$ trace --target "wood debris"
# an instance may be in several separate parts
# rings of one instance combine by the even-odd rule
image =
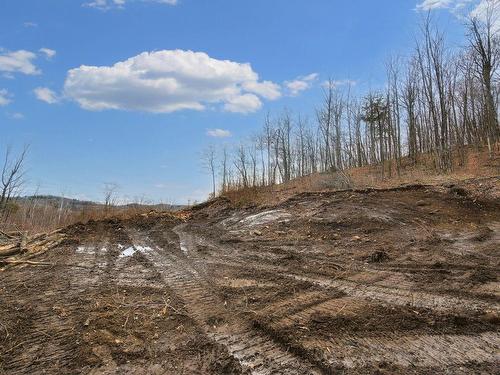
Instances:
[[[8,233],[0,232],[0,271],[4,271],[6,269],[14,266],[20,264],[30,265],[36,263],[27,261],[37,255],[41,254],[50,249],[59,245],[66,237],[60,230],[57,230],[52,232],[33,235],[31,236],[24,232],[16,232]]]

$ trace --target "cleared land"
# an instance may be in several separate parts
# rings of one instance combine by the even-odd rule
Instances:
[[[127,220],[107,220],[72,226],[64,231],[64,243],[29,260],[40,263],[7,268],[0,275],[0,369],[9,374],[54,373],[126,374],[437,374],[494,374],[500,370],[500,290],[499,286],[500,238],[499,178],[484,178],[453,185],[410,186],[393,189],[308,193],[298,194],[285,201],[265,207],[234,208],[228,200],[218,199],[190,210],[186,218],[164,214],[141,215]]]

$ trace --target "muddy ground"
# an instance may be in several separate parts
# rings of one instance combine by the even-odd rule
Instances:
[[[127,220],[109,220],[68,227],[66,243],[36,258],[45,265],[16,267],[0,273],[0,372],[11,374],[366,374],[500,374],[500,290],[499,286],[500,224],[499,179],[489,179],[458,185],[404,187],[400,189],[304,193],[272,207],[234,208],[228,200],[219,199],[193,209],[186,221],[167,214],[150,214]]]

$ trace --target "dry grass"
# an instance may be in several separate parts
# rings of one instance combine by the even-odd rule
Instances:
[[[407,157],[402,160],[400,173],[398,175],[395,163],[387,162],[385,167],[386,171],[386,177],[382,179],[380,166],[370,166],[359,168],[355,168],[348,171],[349,176],[357,188],[375,187],[382,188],[388,188],[399,185],[412,183],[431,184],[441,183],[454,180],[458,181],[472,178],[496,176],[500,174],[500,154],[499,147],[496,148],[491,158],[486,149],[478,150],[470,148],[466,151],[463,163],[459,163],[460,156],[456,152],[453,156],[454,164],[454,169],[447,173],[440,173],[436,171],[434,164],[434,159],[432,155],[420,155],[416,165],[412,163]],[[392,169],[389,178],[388,174],[389,164],[392,164]]]
[[[287,183],[272,186],[231,190],[223,194],[227,198],[236,206],[269,205],[275,204],[284,200],[295,194],[303,192],[340,190],[348,188],[362,189],[367,188],[389,188],[407,184],[439,184],[454,181],[463,181],[471,178],[490,177],[500,175],[500,149],[497,145],[491,158],[486,149],[478,150],[470,148],[466,152],[463,164],[459,162],[459,155],[454,155],[454,162],[455,168],[450,173],[438,173],[435,168],[432,155],[421,155],[417,164],[412,164],[408,158],[402,160],[399,175],[394,161],[388,161],[385,166],[385,177],[382,179],[381,166],[368,166],[346,170],[347,182],[345,177],[335,173],[319,173],[295,179]]]
[[[83,208],[75,209],[68,208],[62,210],[58,207],[48,204],[42,204],[35,206],[24,202],[15,204],[15,209],[11,209],[0,222],[0,230],[6,232],[26,232],[30,234],[37,233],[48,232],[74,224],[79,223],[85,223],[91,220],[101,220],[116,217],[122,219],[126,219],[141,214],[147,213],[151,211],[151,207],[138,205],[121,207],[106,207],[102,205],[90,205]]]

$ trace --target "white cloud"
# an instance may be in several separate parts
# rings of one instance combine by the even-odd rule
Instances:
[[[259,81],[259,77],[249,64],[211,58],[206,53],[180,50],[162,50],[164,51],[146,52],[110,66],[83,66],[69,71],[64,86],[64,92],[67,97],[74,100],[84,109],[97,111],[109,109],[142,111],[160,113],[167,113],[186,109],[199,110],[218,105],[222,105],[225,111],[246,113],[258,110],[262,105],[261,99],[277,99],[280,95],[279,86],[269,81]]]
[[[41,48],[39,51],[43,54],[44,54],[47,59],[51,59],[52,58],[56,55],[56,51],[48,48]]]
[[[33,64],[33,60],[35,60],[37,56],[35,53],[29,51],[23,50],[17,50],[19,51],[6,52],[0,53],[0,71],[8,74],[15,73],[20,73],[28,75],[36,75],[41,73],[39,69]]]
[[[227,138],[232,136],[230,135],[232,135],[230,131],[224,129],[220,129],[216,128],[218,129],[208,129],[206,133],[208,136],[216,138]]]
[[[281,89],[279,85],[270,81],[259,82],[255,81],[251,81],[243,83],[243,88],[247,91],[252,92],[270,100],[274,100],[281,97]]]
[[[137,1],[139,0],[94,0],[83,3],[83,6],[103,10],[107,10],[115,8],[121,9],[125,6],[127,2],[133,1]],[[140,1],[147,2],[163,4],[170,5],[177,5],[178,0],[140,0]]]
[[[229,112],[240,113],[249,113],[254,112],[258,110],[262,107],[262,103],[260,99],[256,95],[252,94],[244,94],[229,98],[224,105],[224,109]]]
[[[448,8],[452,3],[456,1],[457,0],[424,0],[423,2],[417,5],[417,9],[425,11],[436,9],[444,8]]]
[[[0,89],[0,106],[5,106],[12,102],[11,101],[10,99],[11,95],[9,93],[6,89]]]
[[[288,89],[291,96],[296,96],[303,91],[311,88],[313,84],[317,79],[319,75],[317,73],[314,73],[304,76],[297,77],[297,78],[291,81],[286,81],[284,86]]]
[[[425,0],[417,5],[417,10],[428,11],[439,9],[447,9],[459,19],[464,19],[467,17],[476,17],[481,20],[485,20],[489,12],[493,12],[493,16],[492,20],[494,24],[493,25],[496,30],[500,30],[500,0]]]
[[[34,22],[24,22],[23,25],[24,27],[29,28],[34,28],[38,26],[38,24]]]
[[[60,101],[56,93],[50,89],[45,87],[38,87],[33,90],[33,91],[38,100],[44,101],[45,102],[49,104],[54,104]]]

